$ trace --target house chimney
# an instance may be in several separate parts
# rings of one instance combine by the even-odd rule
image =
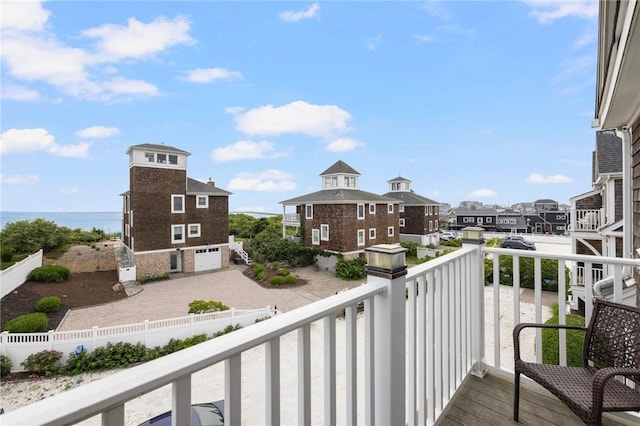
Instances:
[[[212,177],[209,177],[209,181],[206,183],[210,186],[215,187],[215,182],[210,178]]]

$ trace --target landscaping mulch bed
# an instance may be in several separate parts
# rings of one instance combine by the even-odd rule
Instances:
[[[285,284],[277,286],[275,285],[271,285],[270,282],[271,278],[277,275],[277,270],[267,267],[265,269],[267,276],[264,281],[259,281],[254,278],[253,274],[253,270],[251,266],[247,266],[243,272],[244,275],[259,285],[265,288],[270,289],[289,289],[303,286],[309,283],[304,279],[298,278],[295,283],[291,284]],[[291,274],[295,275],[295,269],[291,269]]]

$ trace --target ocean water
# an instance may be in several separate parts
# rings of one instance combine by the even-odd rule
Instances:
[[[114,233],[121,232],[122,226],[121,222],[122,218],[121,212],[66,212],[62,213],[58,212],[18,212],[0,211],[0,217],[1,229],[8,223],[24,220],[31,221],[35,219],[40,218],[54,222],[59,226],[75,229],[79,228],[83,230],[89,231],[93,228],[100,229],[107,233]]]

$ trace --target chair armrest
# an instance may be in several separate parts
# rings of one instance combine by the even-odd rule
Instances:
[[[539,323],[520,323],[515,326],[513,330],[514,357],[514,359],[517,361],[521,360],[520,353],[520,347],[519,336],[521,331],[526,328],[536,328],[559,329],[566,329],[584,331],[586,332],[587,328],[586,327],[566,325],[543,324]]]
[[[640,379],[640,368],[622,367],[606,367],[597,371],[593,378],[592,389],[593,398],[592,403],[593,410],[598,406],[601,412],[602,408],[604,392],[604,388],[608,380],[612,379],[616,376],[622,376],[628,378],[635,377],[638,382]]]

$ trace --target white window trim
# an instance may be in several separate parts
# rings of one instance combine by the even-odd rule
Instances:
[[[321,224],[320,227],[320,237],[321,241],[329,241],[329,225],[327,224]],[[324,236],[325,232],[326,229],[326,237]]]
[[[185,196],[182,194],[172,194],[171,197],[171,213],[176,213],[181,214],[185,212]],[[180,197],[181,199],[181,210],[179,211],[175,210],[174,207],[175,203],[174,201],[176,197]]]
[[[376,205],[372,203],[370,204],[369,205],[369,214],[376,214]]]
[[[357,203],[357,218],[358,220],[362,220],[365,219],[365,208],[363,203],[359,203],[358,205]],[[360,213],[362,210],[362,215],[360,215]]]
[[[313,205],[311,204],[307,204],[309,205],[305,205],[305,218],[308,219],[313,219]]]
[[[179,225],[171,225],[171,240],[172,244],[180,243],[184,243],[185,241],[185,227],[184,223]],[[182,239],[178,240],[174,238],[175,233],[174,231],[177,227],[181,227],[182,229]]]
[[[200,237],[201,235],[201,224],[197,223],[191,223],[193,224],[188,224],[187,228],[188,232],[188,235],[186,235],[190,238]],[[197,233],[195,234],[191,234],[191,227],[193,226],[197,226]]]
[[[357,245],[360,246],[365,246],[365,238],[366,236],[365,231],[364,229],[360,229],[358,230],[357,231]]]
[[[388,237],[393,237],[394,235],[394,228],[395,227],[391,226],[387,228],[387,233]]]
[[[401,203],[399,206],[399,212],[402,213],[405,211],[404,208],[404,204]]]
[[[197,195],[196,198],[196,208],[208,208],[209,206],[209,197],[205,195]],[[203,198],[205,199],[205,203],[204,205],[200,205],[199,201],[202,197]]]
[[[320,230],[318,229],[312,229],[312,244],[315,245],[320,245]]]
[[[376,228],[370,228],[369,231],[369,239],[372,240],[376,239]]]
[[[393,214],[394,212],[394,204],[389,202],[387,211],[389,214]]]
[[[401,227],[405,227],[405,220],[404,218],[400,218],[399,221],[399,226]]]

